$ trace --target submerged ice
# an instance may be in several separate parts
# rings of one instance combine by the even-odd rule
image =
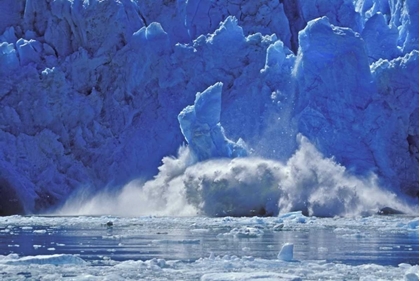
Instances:
[[[325,216],[368,213],[385,206],[408,212],[412,209],[404,203],[404,195],[418,196],[418,1],[314,1],[263,1],[248,3],[193,1],[60,1],[7,0],[0,3],[0,185],[0,214],[31,213],[59,206],[68,199],[63,209],[89,213],[149,214],[270,215],[293,210],[301,210],[312,215]]]

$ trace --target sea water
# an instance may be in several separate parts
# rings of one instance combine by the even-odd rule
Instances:
[[[390,216],[375,216],[363,218],[307,218],[298,213],[291,213],[277,218],[210,218],[198,217],[182,218],[160,217],[144,217],[130,218],[103,216],[93,217],[84,216],[72,217],[13,216],[0,218],[0,265],[3,270],[1,277],[6,280],[23,280],[41,277],[44,270],[65,279],[70,276],[80,279],[87,274],[95,280],[105,277],[95,271],[94,267],[113,268],[112,273],[122,276],[125,270],[117,270],[123,265],[138,263],[129,270],[141,268],[140,264],[146,267],[141,278],[163,276],[169,274],[165,280],[172,280],[168,270],[172,271],[178,268],[177,274],[188,275],[194,280],[201,278],[205,280],[225,280],[222,274],[236,274],[261,270],[274,274],[270,280],[278,280],[275,274],[293,273],[290,278],[298,278],[311,279],[311,276],[342,274],[338,267],[350,268],[356,278],[372,273],[372,267],[381,268],[374,277],[392,277],[399,272],[401,279],[415,269],[419,262],[418,217]],[[293,260],[289,263],[276,260],[278,254],[284,243],[292,243],[294,247]],[[63,272],[66,264],[75,269],[71,274]],[[323,269],[316,269],[322,264],[335,268],[329,271]],[[211,263],[217,263],[219,258],[222,267],[214,269]],[[154,261],[161,274],[149,265]],[[204,275],[209,271],[219,275]],[[70,257],[76,257],[83,266]],[[259,280],[258,275],[251,280]],[[52,267],[47,269],[41,269],[46,266]]]

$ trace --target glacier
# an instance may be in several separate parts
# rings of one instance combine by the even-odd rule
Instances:
[[[403,200],[414,206],[418,204],[419,168],[418,156],[419,140],[418,1],[412,0],[297,0],[266,0],[257,2],[193,0],[168,1],[100,0],[5,0],[0,3],[0,215],[38,213],[61,206],[83,194],[113,194],[122,190],[135,190],[136,198],[122,194],[121,205],[129,201],[131,210],[146,205],[149,212],[164,209],[164,214],[251,215],[303,210],[312,215],[328,216],[358,213],[387,206],[404,209]],[[126,184],[134,180],[141,181],[134,186]]]

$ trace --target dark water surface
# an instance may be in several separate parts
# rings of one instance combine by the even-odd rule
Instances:
[[[323,260],[354,265],[370,263],[396,266],[401,263],[419,264],[419,243],[418,231],[404,233],[398,232],[375,230],[364,230],[362,226],[356,231],[342,231],[333,227],[300,229],[286,229],[279,231],[274,231],[270,228],[259,227],[263,234],[257,237],[250,237],[239,238],[228,234],[233,226],[225,225],[218,227],[213,225],[199,228],[181,226],[177,227],[157,224],[149,225],[133,222],[120,224],[115,221],[112,226],[106,225],[106,220],[101,223],[97,220],[92,222],[72,223],[61,226],[56,224],[48,225],[32,225],[28,226],[0,225],[0,255],[15,253],[21,256],[47,255],[58,254],[76,254],[85,260],[100,264],[105,258],[119,261],[128,260],[146,260],[154,258],[162,258],[168,260],[194,261],[202,257],[208,257],[210,253],[221,255],[253,256],[259,258],[276,259],[280,249],[284,243],[294,243],[294,260]]]

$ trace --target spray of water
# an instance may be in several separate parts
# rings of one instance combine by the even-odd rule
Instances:
[[[272,215],[297,210],[301,210],[309,215],[322,216],[352,216],[376,213],[380,208],[389,207],[408,213],[417,213],[417,206],[410,207],[399,200],[395,194],[379,187],[375,175],[363,178],[353,175],[332,159],[325,158],[304,136],[298,135],[299,148],[286,163],[254,157],[227,159],[214,159],[199,163],[187,147],[180,147],[177,157],[165,157],[156,177],[148,182],[133,181],[123,188],[119,194],[104,193],[82,200],[80,196],[76,196],[69,200],[59,212],[59,214],[97,215],[108,214],[127,216],[154,215],[163,216],[189,216],[200,215],[215,216]]]

